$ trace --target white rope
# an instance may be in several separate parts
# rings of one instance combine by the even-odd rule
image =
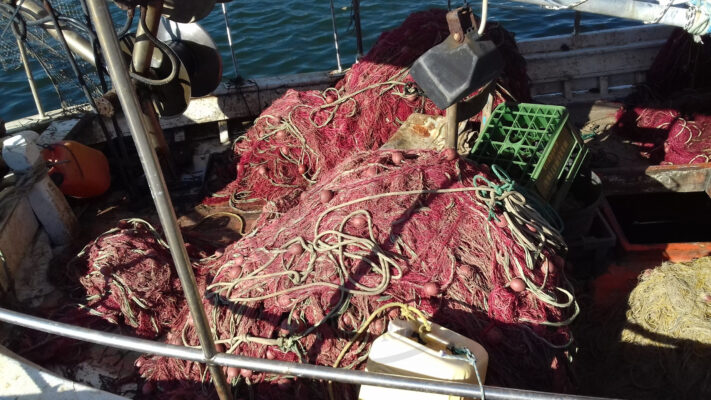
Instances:
[[[482,6],[481,19],[480,26],[478,30],[478,35],[480,36],[484,33],[486,25],[488,12],[488,0],[483,0],[482,2]]]

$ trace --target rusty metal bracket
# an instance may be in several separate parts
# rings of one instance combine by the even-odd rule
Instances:
[[[461,7],[448,12],[446,18],[449,30],[454,40],[460,44],[464,42],[465,35],[472,31],[476,31],[478,27],[471,7]]]

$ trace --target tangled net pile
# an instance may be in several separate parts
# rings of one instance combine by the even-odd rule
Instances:
[[[264,111],[248,132],[235,143],[237,179],[220,192],[205,200],[205,204],[216,204],[228,201],[237,208],[245,208],[243,203],[261,199],[275,203],[279,210],[286,210],[298,202],[298,194],[306,187],[313,184],[323,172],[331,169],[355,151],[377,149],[388,140],[412,112],[440,115],[445,113],[419,93],[408,73],[409,67],[423,53],[446,38],[449,33],[445,17],[446,10],[433,10],[411,14],[399,28],[383,33],[370,52],[349,70],[336,86],[322,91],[289,91]],[[482,38],[495,42],[507,64],[495,92],[494,107],[508,98],[524,101],[529,98],[528,78],[525,71],[525,62],[518,52],[513,36],[496,23],[490,21]],[[474,116],[473,121],[480,121],[480,116]]]
[[[385,330],[387,321],[402,315],[398,306],[375,318],[365,335],[339,357],[357,330],[376,308],[396,302],[415,307],[433,321],[483,343],[490,354],[488,384],[551,390],[568,381],[562,351],[572,340],[567,324],[577,315],[577,307],[555,252],[565,251],[561,237],[508,181],[497,182],[489,169],[460,159],[448,161],[445,155],[433,152],[361,151],[326,174],[302,196],[300,204],[226,248],[221,256],[206,265],[214,277],[208,284],[204,302],[217,344],[228,353],[264,358],[362,369],[371,341]],[[167,396],[188,392],[194,396],[195,388],[210,378],[206,370],[198,364],[160,357],[142,357],[137,363],[149,389]],[[240,390],[254,390],[254,398],[324,398],[324,384],[230,368],[226,374]],[[166,339],[170,344],[199,345],[188,311],[184,309]],[[339,390],[339,398],[354,398],[350,387]]]
[[[652,164],[678,164],[707,163],[711,154],[711,110],[707,100],[711,87],[708,71],[711,66],[711,46],[707,43],[696,43],[689,34],[680,29],[671,34],[667,42],[660,51],[647,74],[647,84],[643,86],[627,100],[631,105],[622,108],[618,111],[615,132],[631,141],[639,150],[642,156],[649,159]]]
[[[591,363],[582,364],[590,372],[589,383],[591,394],[614,397],[636,399],[695,399],[711,397],[711,374],[708,367],[711,363],[711,256],[683,264],[666,263],[654,269],[646,270],[640,274],[638,284],[629,295],[628,302],[616,312],[606,312],[613,316],[605,321],[598,321],[595,331],[600,348],[592,354]]]
[[[625,358],[633,372],[633,383],[650,395],[645,398],[711,398],[711,374],[708,367],[711,363],[711,258],[704,258],[687,265],[667,263],[653,270],[648,270],[641,274],[639,283],[630,296],[626,323],[621,335],[621,341],[626,350]]]
[[[616,132],[630,139],[635,146],[639,149],[642,156],[649,159],[653,164],[680,164],[707,163],[711,161],[711,116],[697,114],[691,119],[684,119],[677,110],[634,107],[627,109],[621,109],[618,113],[615,128]]]
[[[80,278],[80,283],[86,290],[86,301],[81,306],[79,311],[68,317],[78,319],[87,314],[100,317],[114,324],[120,324],[139,337],[156,338],[167,332],[174,323],[185,304],[181,285],[173,264],[170,251],[158,232],[148,222],[138,219],[122,220],[118,227],[107,231],[85,247],[78,255],[74,262],[86,268],[86,274]],[[187,242],[186,246],[189,254],[195,260],[193,267],[198,285],[204,291],[207,271],[204,265],[212,260],[206,256],[205,252]]]

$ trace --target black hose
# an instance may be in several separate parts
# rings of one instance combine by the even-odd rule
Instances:
[[[156,80],[144,77],[134,72],[131,66],[130,76],[136,80],[147,85],[156,86],[160,86],[165,85],[173,81],[177,76],[180,62],[169,47],[154,36],[152,34],[148,28],[145,21],[145,7],[141,7],[141,15],[140,22],[143,32],[150,41],[160,50],[166,55],[171,63],[171,72],[168,77]]]
[[[126,14],[127,14],[127,17],[125,22],[122,28],[117,32],[117,36],[119,40],[120,40],[127,35],[130,29],[134,19],[135,11],[134,9],[129,9]],[[82,4],[84,4],[86,0],[82,0]]]

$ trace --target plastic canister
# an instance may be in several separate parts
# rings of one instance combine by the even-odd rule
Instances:
[[[64,195],[80,198],[87,198],[101,195],[109,189],[111,181],[108,161],[102,152],[74,141],[62,141],[46,148],[42,153],[45,160],[53,164],[49,171],[50,175]]]
[[[477,374],[473,365],[464,357],[458,357],[450,350],[455,349],[468,351],[473,356],[480,377],[484,382],[488,364],[488,353],[480,344],[455,332],[434,323],[431,324],[431,331],[424,335],[418,334],[422,322],[399,320],[394,320],[389,323],[387,332],[376,339],[372,344],[366,368],[367,371],[397,375],[445,380],[462,383],[478,384]],[[460,400],[460,397],[392,389],[363,385],[359,391],[359,400],[387,400],[398,399],[421,400]]]

